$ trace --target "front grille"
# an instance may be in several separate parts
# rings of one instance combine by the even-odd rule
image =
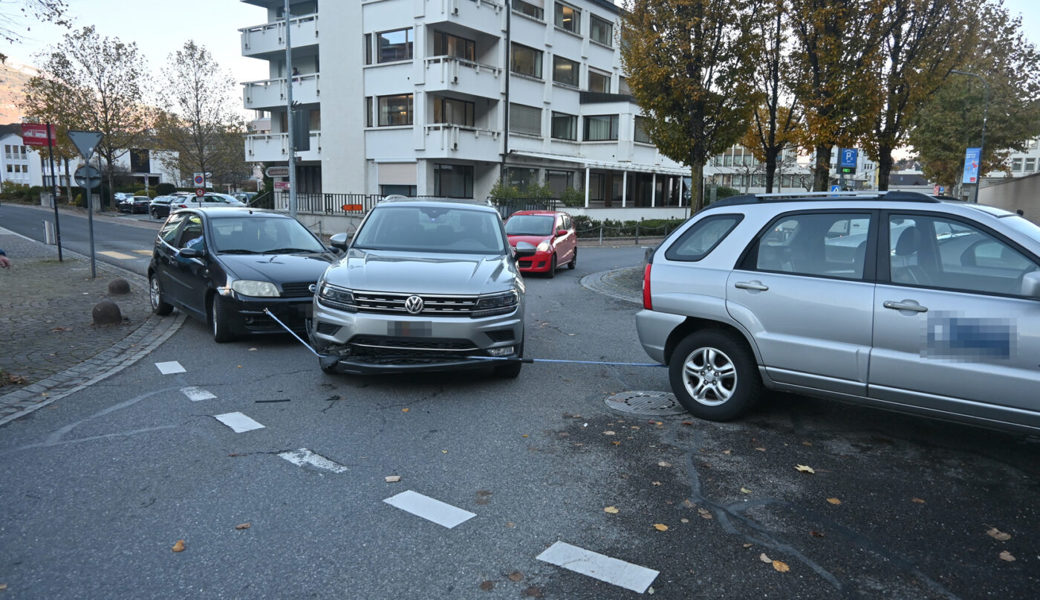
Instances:
[[[477,301],[477,296],[460,296],[417,294],[407,294],[354,291],[353,296],[359,312],[364,312],[386,314],[410,314],[405,308],[405,302],[411,295],[419,295],[423,300],[424,307],[419,315],[427,315],[470,316],[474,309]]]
[[[314,282],[297,282],[293,283],[282,283],[282,297],[294,298],[311,297],[312,293],[310,290],[310,286],[314,284]]]

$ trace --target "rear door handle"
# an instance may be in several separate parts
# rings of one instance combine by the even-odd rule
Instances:
[[[922,313],[928,311],[927,307],[922,306],[915,301],[911,300],[905,300],[901,301],[884,301],[883,306],[888,309],[904,311],[910,311]]]
[[[759,281],[755,280],[748,282],[737,282],[734,284],[736,288],[740,289],[744,289],[758,291],[766,291],[770,288]]]

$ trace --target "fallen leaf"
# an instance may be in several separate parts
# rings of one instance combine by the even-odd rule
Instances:
[[[659,463],[658,461],[658,466],[662,467],[667,468],[672,466],[672,464],[665,461],[660,461]]]
[[[912,502],[920,504],[925,504],[925,500],[915,497],[911,499]]]
[[[806,465],[800,465],[800,464],[795,467],[799,472],[803,472],[811,474],[815,473],[814,469]]]
[[[641,428],[638,426],[631,426],[631,429],[635,430],[639,430]]]
[[[667,525],[662,524],[658,523],[659,524],[654,524],[653,526],[657,531],[661,531],[662,532],[666,531],[669,529]]]
[[[621,444],[621,442],[619,441],[612,441],[611,443],[616,446],[620,446]]]
[[[661,486],[662,484],[663,483],[658,481],[654,481],[652,482],[651,482],[653,486]]]
[[[510,581],[517,582],[521,581],[524,577],[523,574],[517,571],[514,571],[507,576]]]
[[[185,548],[185,544],[184,540],[179,540],[173,545],[172,550],[174,552],[180,552],[184,551]]]
[[[515,528],[515,523],[511,522],[507,522],[506,525],[507,528]]]
[[[494,583],[488,580],[484,580],[479,586],[480,589],[484,591],[491,591],[494,587]]]
[[[748,548],[752,547],[753,544],[749,543],[745,543],[744,545],[743,543],[743,548]]]
[[[690,421],[683,421],[680,423],[684,426],[692,426],[694,422]]]
[[[783,562],[775,559],[772,563],[773,567],[776,571],[784,573],[790,570],[789,566]]]
[[[236,531],[237,530],[243,530],[248,529],[251,527],[251,523],[246,522],[248,523],[242,523],[235,526]]]
[[[0,584],[0,591],[3,591],[7,589],[8,585],[6,584]]]
[[[706,509],[702,508],[697,508],[699,516],[705,519],[709,519],[709,520],[713,518],[712,514]]]
[[[768,564],[772,564],[773,561],[764,553],[762,553],[759,558],[761,562]]]
[[[813,445],[812,442],[808,441],[801,441],[802,445],[807,446],[811,446]]]
[[[831,497],[833,498],[827,498],[827,502],[833,505],[841,505],[842,503],[841,499]]]
[[[617,433],[611,430],[607,430],[609,431],[604,431],[603,434],[609,436],[613,436]]]
[[[406,413],[410,411],[410,409],[408,408],[402,408],[401,411],[402,412]]]
[[[530,597],[534,597],[539,598],[543,597],[542,591],[538,587],[532,586],[524,590],[524,595]]]
[[[386,483],[393,483],[400,482],[401,480],[401,476],[397,475],[393,475],[391,476],[387,476],[384,478]]]
[[[680,521],[685,524],[690,522],[689,519],[685,518],[681,518]]]
[[[522,434],[522,438],[527,438],[530,436],[527,434]]]
[[[826,536],[822,533],[814,530],[810,530],[809,534],[813,537],[821,538]]]
[[[1013,562],[1017,559],[1011,554],[1007,550],[1000,552],[999,558],[1007,562]]]
[[[999,541],[1007,541],[1011,539],[1011,535],[1001,531],[996,528],[990,528],[986,533],[993,538]]]
[[[619,513],[619,509],[614,506],[608,506],[603,509],[605,513],[613,514],[617,514]]]
[[[248,351],[253,352],[258,351],[258,348],[256,347],[250,347],[248,350]]]
[[[747,487],[741,487],[740,490],[740,492],[746,494],[750,494],[751,492],[751,490],[746,488]]]
[[[762,447],[757,447],[754,449],[761,452],[765,452],[766,450],[766,448]]]
[[[444,454],[446,454],[449,452],[446,450],[442,450],[443,455]]]
[[[682,504],[688,508],[693,508],[694,506],[693,502],[688,499],[685,499]]]
[[[723,451],[723,454],[728,455],[730,455],[732,452],[732,450],[728,449]]]

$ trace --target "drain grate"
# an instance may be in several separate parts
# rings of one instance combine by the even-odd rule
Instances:
[[[687,412],[678,402],[672,393],[653,391],[627,391],[608,397],[605,401],[608,408],[627,413],[652,416],[667,415],[679,415]]]

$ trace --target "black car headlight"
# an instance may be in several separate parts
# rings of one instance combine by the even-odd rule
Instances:
[[[320,282],[317,296],[319,303],[329,307],[349,312],[357,312],[357,306],[352,291],[344,288],[335,287],[323,282]]]
[[[234,280],[229,287],[237,294],[245,296],[258,297],[276,297],[280,296],[280,292],[275,284],[266,281],[246,280]]]
[[[473,318],[492,316],[502,314],[507,314],[515,310],[519,301],[519,293],[515,290],[511,290],[507,292],[479,297],[472,313]]]

